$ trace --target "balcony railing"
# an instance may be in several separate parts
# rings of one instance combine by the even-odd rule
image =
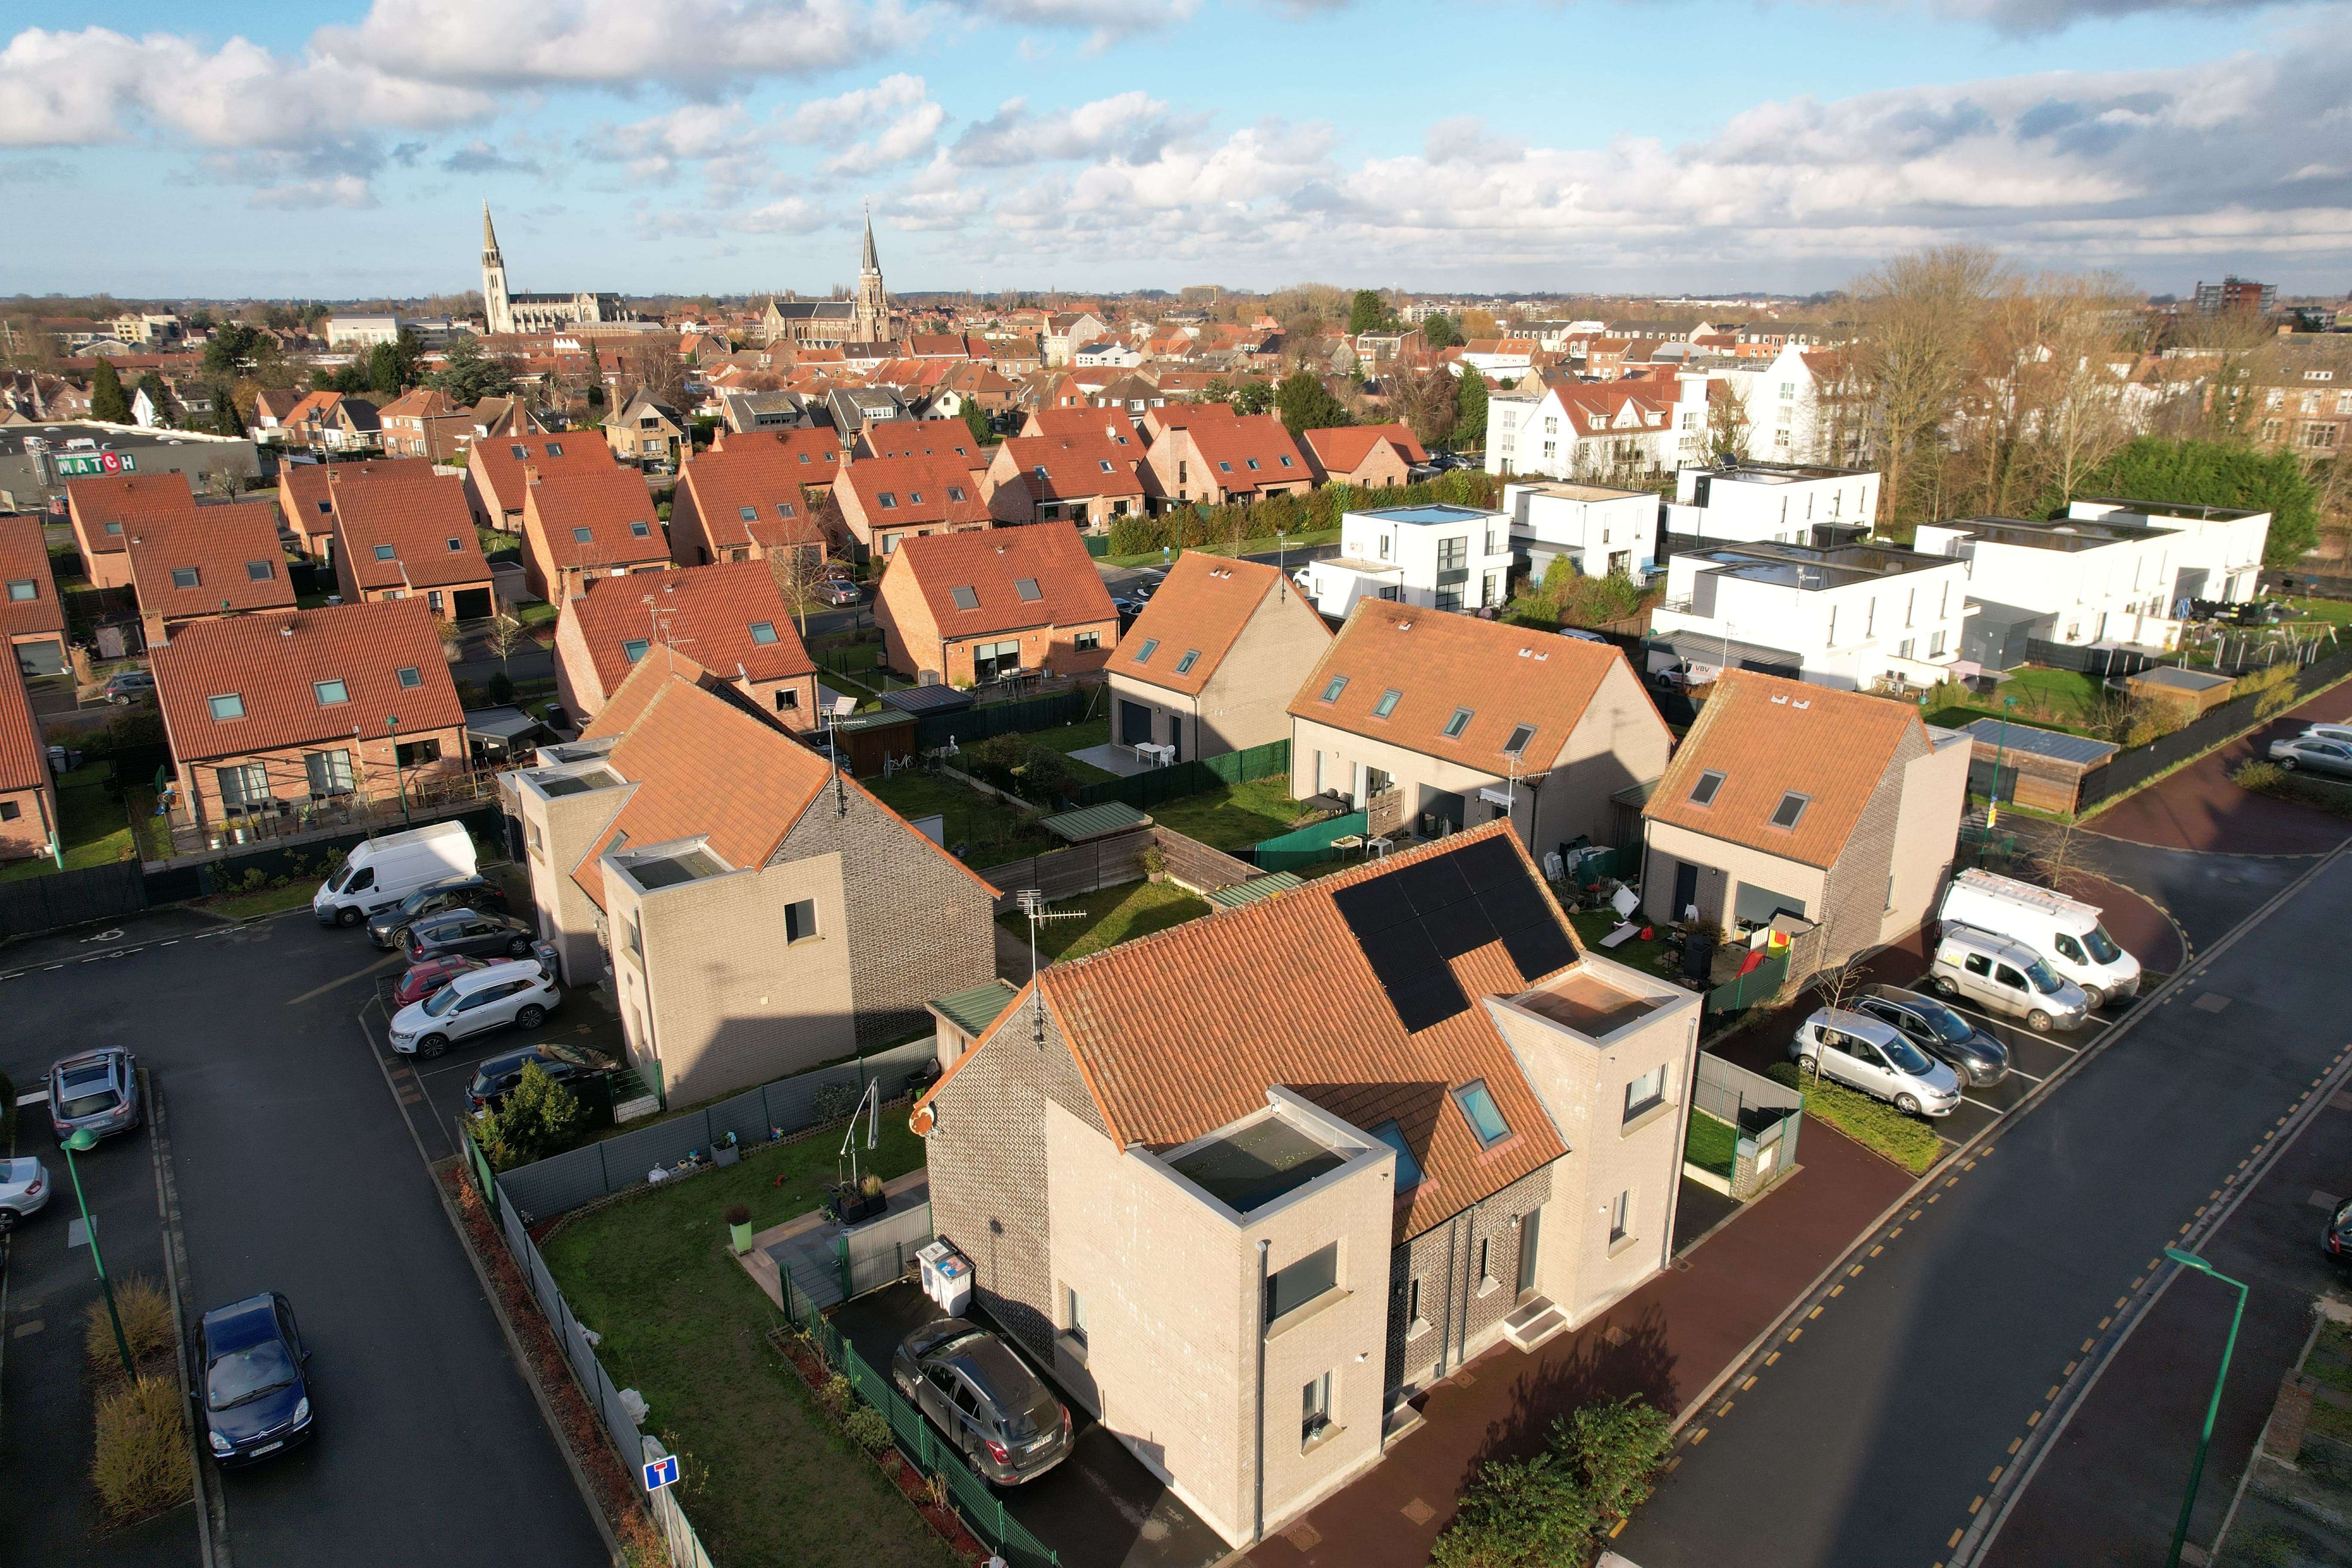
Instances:
[[[374,795],[353,793],[306,799],[279,799],[262,805],[226,811],[216,820],[195,821],[184,804],[174,803],[163,813],[162,831],[149,837],[150,852],[163,846],[154,841],[169,835],[169,854],[175,857],[252,843],[280,841],[298,842],[356,830],[398,828],[405,823],[428,820],[498,799],[498,773],[484,771],[430,774],[408,781],[404,790]]]

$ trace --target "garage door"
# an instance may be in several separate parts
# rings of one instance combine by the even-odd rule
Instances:
[[[454,615],[457,619],[465,620],[487,618],[492,615],[491,593],[488,588],[457,590],[454,596]]]
[[[1130,745],[1152,742],[1152,710],[1150,706],[1121,700],[1119,706],[1119,742]]]
[[[67,667],[63,644],[56,641],[16,644],[16,651],[20,672],[26,677],[52,676],[63,673]]]

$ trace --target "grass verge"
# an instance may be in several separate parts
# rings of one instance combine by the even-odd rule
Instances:
[[[950,779],[918,771],[897,773],[888,778],[862,780],[870,792],[908,820],[936,814],[944,817],[942,839],[951,851],[962,845],[966,863],[976,870],[1060,848],[1062,843],[1037,825],[1037,815],[1024,812]]]
[[[1073,899],[1055,901],[1056,912],[1084,912],[1086,920],[1042,922],[1037,931],[1038,955],[1045,963],[1080,957],[1212,913],[1209,902],[1170,883],[1138,882],[1107,888]],[[1016,914],[1002,917],[1001,924],[1025,941],[1029,931],[1026,918]]]
[[[1730,1125],[1694,1106],[1690,1113],[1686,1131],[1685,1162],[1729,1180],[1736,1163],[1737,1131]]]
[[[1229,850],[1248,847],[1289,831],[1301,814],[1300,804],[1287,795],[1287,774],[1275,775],[1158,803],[1149,809],[1155,821],[1207,845]]]
[[[64,869],[82,869],[137,858],[137,849],[124,802],[109,788],[114,769],[111,760],[90,762],[58,777],[56,789]],[[21,879],[48,874],[60,868],[54,860],[42,857],[0,868],[0,880]]]
[[[1795,1062],[1775,1062],[1767,1075],[1785,1086],[1803,1089],[1806,1113],[1817,1117],[1849,1138],[1916,1174],[1925,1173],[1942,1154],[1942,1141],[1930,1126],[1866,1095],[1825,1079],[1815,1082],[1810,1073],[1801,1076]]]
[[[194,1483],[184,1423],[187,1399],[173,1375],[148,1375],[100,1396],[96,1410],[96,1436],[90,1474],[108,1522],[127,1525],[190,1501]]]
[[[201,907],[226,918],[239,920],[274,913],[309,904],[316,890],[316,882],[308,880],[246,893],[218,896],[202,902]]]
[[[1310,548],[1339,541],[1339,530],[1307,531],[1285,536],[1269,536],[1244,540],[1237,546],[1220,545],[1193,547],[1188,551],[1171,552],[1165,559],[1168,565],[1181,553],[1196,552],[1225,556],[1277,553],[1286,548],[1298,552],[1296,565],[1305,565]],[[1158,550],[1132,554],[1100,557],[1099,564],[1116,567],[1158,566],[1163,564],[1162,553]]]
[[[2296,771],[2290,771],[2265,760],[2251,760],[2240,765],[2231,777],[2242,788],[2276,799],[2304,805],[2339,816],[2352,817],[2352,784]]]
[[[1636,934],[1613,948],[1602,948],[1601,940],[1615,930],[1621,922],[1612,910],[1572,912],[1568,916],[1583,947],[1620,963],[1649,973],[1671,976],[1679,963],[1675,953],[1658,940],[1643,941]]]
[[[604,1336],[599,1354],[616,1384],[639,1390],[651,1407],[646,1428],[668,1435],[703,1474],[693,1494],[680,1500],[705,1546],[720,1567],[781,1561],[801,1568],[943,1568],[954,1560],[879,1473],[814,1408],[793,1369],[765,1342],[782,1316],[727,1252],[723,1211],[734,1201],[751,1206],[754,1226],[767,1226],[814,1208],[834,1174],[834,1138],[818,1137],[747,1154],[741,1163],[646,1193],[564,1225],[544,1245],[546,1261],[580,1320]],[[863,1165],[889,1177],[919,1166],[922,1148],[899,1118],[886,1120],[879,1146]]]

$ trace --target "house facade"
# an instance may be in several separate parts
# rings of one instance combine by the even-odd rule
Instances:
[[[876,595],[873,611],[890,668],[914,679],[967,687],[1043,671],[1064,676],[1102,669],[1118,639],[1118,614],[1073,525],[1052,522],[1027,528],[906,538],[895,552]]]
[[[1990,628],[2019,625],[2032,637],[2071,645],[2116,643],[2161,651],[2176,647],[2182,625],[2176,615],[2184,587],[2210,581],[2200,569],[2181,577],[2181,563],[2202,551],[2175,530],[2074,518],[2048,522],[1997,518],[1968,518],[1919,526],[1914,537],[1916,551],[1965,563],[1970,599],[1979,605],[1964,656],[1991,668],[2008,668],[2023,657],[2021,649],[1995,648]]]
[[[2168,559],[2173,572],[2171,611],[2178,615],[2184,600],[2200,599],[2235,604],[2249,602],[2261,595],[2259,582],[2273,514],[2252,510],[2112,498],[2081,498],[2069,502],[2068,518],[2128,524],[2173,533],[2175,551]]]
[[[671,557],[682,567],[762,560],[780,548],[812,549],[822,561],[829,543],[814,514],[839,468],[839,448],[831,430],[742,434],[692,458],[681,469],[668,525]]]
[[[845,552],[861,563],[894,556],[905,542],[919,537],[985,531],[993,525],[982,492],[982,473],[972,470],[963,457],[863,458],[842,468],[833,493],[844,521]]]
[[[1160,500],[1211,504],[1245,503],[1276,494],[1304,495],[1313,488],[1314,473],[1310,461],[1278,419],[1272,415],[1237,416],[1228,405],[1169,405],[1148,412],[1145,422],[1153,434],[1148,455]]]
[[[1305,431],[1301,438],[1319,482],[1343,484],[1359,489],[1386,489],[1410,484],[1412,468],[1428,461],[1427,452],[1402,423]]]
[[[1771,542],[1800,545],[1828,545],[1852,538],[1853,529],[1866,534],[1875,526],[1881,478],[1874,470],[1756,461],[1705,467],[1685,467],[1677,471],[1675,497],[1664,509],[1666,531],[1689,538],[1732,542]]]
[[[1665,600],[1652,613],[1653,662],[1657,668],[1685,668],[1700,681],[1710,669],[1761,662],[1812,683],[1849,689],[1929,689],[1956,676],[1969,614],[1971,586],[1964,562],[1886,545],[1852,544],[1825,549],[1763,543],[1680,550],[1668,562]]]
[[[41,522],[37,516],[0,516],[0,630],[5,630],[18,673],[34,678],[63,674],[69,667],[67,618],[53,576]],[[5,671],[0,671],[0,685],[6,684]]]
[[[1189,761],[1280,741],[1290,735],[1289,701],[1330,645],[1332,633],[1293,582],[1274,565],[1189,552],[1177,560],[1105,665],[1111,691],[1112,737],[1121,744],[1155,743],[1174,746],[1176,761]]]
[[[1066,521],[1091,531],[1108,529],[1118,517],[1144,512],[1147,490],[1139,471],[1144,468],[1142,442],[1129,432],[1009,437],[997,447],[983,478],[983,492],[992,519],[1007,524]]]
[[[1703,458],[1708,428],[1707,377],[1704,372],[1682,372],[1671,383],[1654,380],[1557,384],[1538,391],[1493,395],[1489,399],[1486,471],[1499,476],[1534,476],[1607,482],[1659,475]]]
[[[1512,521],[1505,512],[1434,502],[1342,513],[1339,555],[1312,562],[1306,569],[1321,612],[1343,616],[1362,600],[1380,599],[1453,613],[1497,606],[1507,603],[1513,554]]]
[[[397,473],[344,482],[344,464],[326,468],[328,498],[335,525],[332,552],[340,592],[346,604],[383,599],[422,598],[437,619],[447,622],[488,619],[494,612],[495,597],[489,566],[482,552],[460,479],[438,475],[420,464],[404,467]]]
[[[816,723],[816,669],[793,626],[793,614],[769,564],[761,560],[676,570],[645,581],[591,579],[586,594],[563,601],[554,645],[558,698],[583,724],[593,719],[635,666],[667,648],[682,647],[716,679],[733,686],[753,708],[782,728],[803,732]]]
[[[643,481],[635,471],[601,462],[560,466],[544,473],[534,468],[524,470],[523,519],[525,584],[531,593],[555,604],[583,593],[589,579],[669,570],[673,566],[668,542]]]
[[[1656,564],[1659,503],[1654,493],[1563,481],[1506,484],[1500,506],[1508,518],[1514,556],[1524,558],[1532,579],[1542,582],[1553,560],[1565,556],[1580,576],[1620,576],[1641,582]]]
[[[607,416],[602,429],[615,461],[641,468],[677,463],[686,437],[686,422],[677,410],[658,402],[641,389],[624,405]]]

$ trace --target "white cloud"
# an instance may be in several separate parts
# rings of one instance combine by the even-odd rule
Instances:
[[[769,204],[742,215],[731,221],[729,226],[743,232],[760,234],[806,235],[831,226],[835,220],[835,216],[804,198],[793,197]]]
[[[1171,114],[1168,104],[1136,89],[1057,113],[1033,116],[1024,99],[1007,100],[989,120],[974,122],[957,139],[952,151],[957,163],[976,167],[1003,167],[1043,162],[1110,157],[1123,162],[1148,162],[1157,157],[1170,140],[1199,131],[1206,116]]]
[[[1090,47],[1102,48],[1123,38],[1189,22],[1197,10],[1199,0],[957,0],[966,10],[984,19],[1013,26],[1086,29]]]
[[[625,157],[655,157],[674,160],[702,159],[747,147],[756,136],[754,123],[739,104],[687,104],[666,113],[609,130],[609,145]]]
[[[947,116],[943,108],[929,100],[927,85],[921,77],[899,73],[884,79],[873,87],[856,89],[832,98],[805,101],[778,121],[777,134],[787,142],[839,150],[819,166],[826,174],[863,174],[930,156]]]
[[[257,188],[249,198],[249,205],[260,208],[305,209],[330,206],[356,209],[377,206],[378,203],[367,180],[349,174],[327,178],[304,180]]]

